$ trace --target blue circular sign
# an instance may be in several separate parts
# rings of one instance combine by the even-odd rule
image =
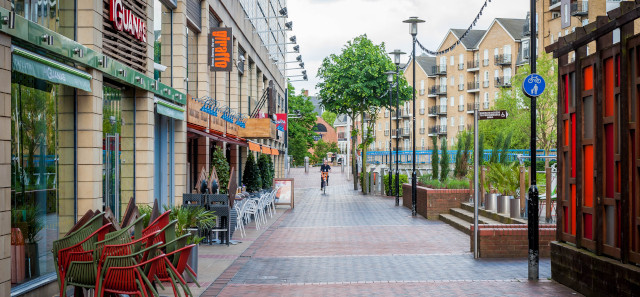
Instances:
[[[545,91],[546,85],[544,78],[538,74],[534,73],[527,76],[523,81],[522,88],[525,94],[531,97],[538,97]]]

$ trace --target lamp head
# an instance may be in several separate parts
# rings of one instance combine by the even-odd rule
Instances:
[[[396,66],[399,66],[401,61],[400,62],[401,56],[402,55],[407,53],[400,51],[402,50],[397,49],[392,52],[388,53],[392,55],[393,55],[394,59],[394,64],[396,64]]]
[[[293,47],[294,52],[298,53],[299,51],[299,45],[297,45]]]
[[[415,37],[417,34],[417,24],[425,22],[425,21],[420,19],[417,17],[411,17],[408,19],[403,21],[403,23],[409,23],[410,25],[410,34]]]
[[[284,17],[288,16],[287,8],[285,7],[280,10],[279,11],[279,12],[281,16],[286,16]]]
[[[288,39],[293,43],[296,43],[296,36],[294,36],[296,35],[292,36]]]
[[[393,75],[396,73],[393,71],[387,71],[383,73],[387,75],[387,81],[390,83],[394,82],[393,81],[393,77],[394,79]]]
[[[301,62],[302,62],[302,58],[301,55],[299,55],[296,57],[296,61]]]
[[[299,65],[301,68],[304,68],[304,64],[305,66],[304,62],[300,62]]]

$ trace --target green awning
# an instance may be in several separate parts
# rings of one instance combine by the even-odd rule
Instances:
[[[179,120],[184,120],[185,116],[184,115],[185,110],[184,108],[166,101],[155,96],[156,108],[156,113],[173,118]]]
[[[80,89],[86,91],[91,92],[90,84],[92,76],[85,72],[50,59],[18,47],[12,47],[12,70],[28,75],[57,84],[61,84]]]

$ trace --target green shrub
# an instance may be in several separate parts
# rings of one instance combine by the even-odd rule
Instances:
[[[252,192],[256,192],[262,190],[262,181],[261,177],[260,172],[256,164],[254,154],[250,152],[246,161],[242,180],[243,184],[247,187],[247,191]]]
[[[393,177],[391,190],[389,187],[389,175],[385,175],[384,177],[384,181],[385,193],[389,196],[395,196],[396,184],[395,179],[396,181],[396,176],[394,173]],[[400,174],[399,179],[400,188],[399,189],[399,195],[402,196],[403,192],[402,188],[402,184],[408,182],[408,176],[404,174]]]
[[[421,176],[419,179],[419,183],[423,186],[434,189],[468,189],[470,185],[468,180],[464,179],[448,179],[444,181],[436,180],[429,178],[429,176]]]
[[[431,162],[432,170],[432,179],[438,179],[439,177],[439,155],[437,143],[437,136],[432,136],[432,148],[433,146],[432,153],[432,158]]]
[[[447,140],[445,137],[441,142],[441,148],[442,154],[440,160],[440,181],[444,181],[448,179],[448,176],[450,171],[449,160],[449,156],[447,146]]]
[[[257,165],[260,172],[260,174],[262,182],[262,188],[265,189],[271,188],[273,180],[272,169],[271,171],[270,164],[270,156],[262,153],[258,159],[258,163]]]
[[[447,184],[446,188],[449,189],[469,189],[470,185],[469,181],[465,179],[449,179],[448,181],[447,179]]]
[[[211,163],[212,167],[216,169],[217,177],[218,175],[218,180],[219,192],[222,194],[226,194],[228,189],[229,178],[230,172],[229,173],[230,168],[229,164],[221,148],[216,148],[213,153]]]

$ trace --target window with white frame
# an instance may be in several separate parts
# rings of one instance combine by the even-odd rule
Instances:
[[[455,125],[455,117],[451,117],[450,119],[450,123],[453,128]]]
[[[446,62],[447,58],[444,56],[443,55],[440,59],[440,65],[441,67],[445,67],[446,66]]]
[[[451,107],[454,107],[455,105],[455,97],[452,96],[450,102]]]
[[[421,138],[421,148],[424,149],[425,149],[425,139],[423,138]]]
[[[463,64],[464,62],[464,56],[465,55],[461,54],[459,56],[459,64]]]
[[[420,108],[423,109],[425,108],[425,102],[423,98],[420,102]]]
[[[484,81],[488,81],[489,79],[489,73],[490,72],[486,71],[484,73]]]
[[[488,92],[485,92],[484,95],[484,102],[489,102],[489,96]]]
[[[490,50],[486,49],[484,51],[484,60],[488,60],[489,58],[489,51]]]
[[[462,74],[460,74],[459,77],[459,84],[464,84],[464,78]]]
[[[463,106],[464,104],[464,95],[460,95],[459,100],[459,106]]]
[[[420,83],[420,90],[424,90],[425,86],[424,85],[424,80],[421,80]]]
[[[454,56],[450,56],[450,64],[452,67],[455,63],[455,61]]]
[[[420,125],[421,129],[424,129],[424,119],[421,119],[421,124]]]
[[[511,68],[505,68],[504,71],[505,83],[506,83],[510,82],[511,76]]]
[[[499,74],[499,70],[497,68],[494,72],[494,78],[498,78],[500,73]]]
[[[452,76],[450,80],[451,82],[451,86],[455,86],[455,76]]]
[[[465,116],[461,115],[459,118],[459,123],[460,125],[464,125],[465,123]]]

